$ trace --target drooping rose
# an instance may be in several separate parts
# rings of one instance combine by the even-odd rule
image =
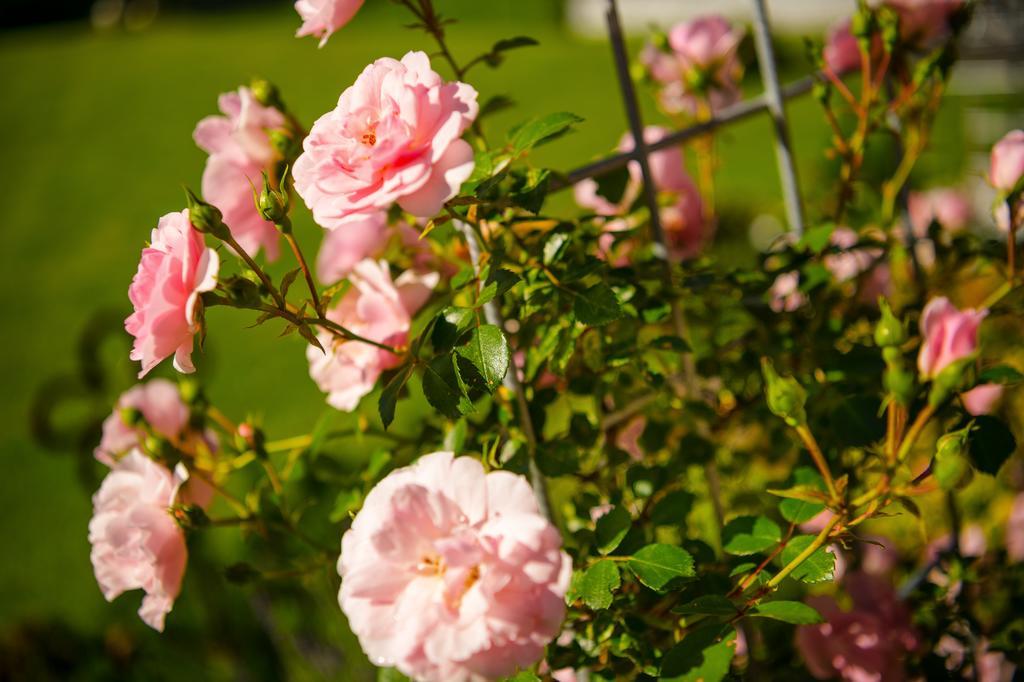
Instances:
[[[368,494],[363,507],[343,537],[338,569],[343,581],[338,600],[365,652],[376,665],[391,666],[416,680],[441,682],[498,679],[535,664],[551,640],[558,636],[565,612],[564,598],[572,572],[571,560],[561,549],[561,535],[539,511],[536,500],[525,478],[502,470],[486,474],[478,460],[442,451],[421,457],[415,464],[390,473]]]
[[[967,412],[975,416],[979,416],[992,413],[1002,397],[1004,390],[1001,384],[981,384],[962,394],[961,399]]]
[[[364,0],[296,0],[294,7],[304,22],[296,33],[296,37],[313,36],[320,38],[319,46],[323,47],[331,35],[349,22],[363,5]]]
[[[146,624],[159,631],[163,631],[165,618],[180,590],[187,559],[187,550],[184,533],[170,513],[170,507],[175,504],[179,488],[184,481],[184,475],[175,474],[133,449],[112,467],[93,499],[94,513],[89,525],[89,540],[92,545],[91,558],[96,578],[105,598],[110,601],[127,590],[142,589],[146,593],[138,613]]]
[[[885,0],[885,4],[894,9],[899,16],[899,25],[901,37],[906,44],[921,50],[929,49],[948,37],[950,33],[950,18],[963,6],[963,0]]]
[[[803,306],[807,301],[805,294],[799,290],[800,279],[798,271],[790,271],[777,276],[769,291],[770,299],[769,303],[772,310],[777,313],[782,312],[792,312]]]
[[[269,260],[275,260],[279,252],[279,233],[274,224],[263,219],[256,207],[253,196],[253,187],[262,188],[262,172],[271,170],[278,157],[269,140],[268,131],[285,125],[285,118],[277,109],[261,105],[248,87],[240,87],[237,92],[222,93],[217,103],[223,115],[207,116],[198,123],[193,134],[196,144],[209,154],[202,178],[202,190],[205,200],[215,206],[222,212],[224,222],[239,245],[253,256],[263,247]]]
[[[994,145],[991,151],[989,175],[989,182],[998,190],[1005,192],[1011,192],[1019,185],[1024,174],[1024,130],[1018,129],[1009,132]]]
[[[957,232],[966,228],[972,216],[971,201],[960,191],[950,188],[940,188],[924,192],[909,192],[908,208],[914,235],[919,238],[927,237],[930,225],[933,221],[949,232]]]
[[[364,215],[350,223],[340,230],[326,230],[317,259],[317,276],[324,284],[332,284],[339,281],[348,275],[356,264],[365,259],[377,257],[388,243],[391,234],[385,211]]]
[[[664,200],[659,212],[669,257],[676,261],[697,256],[713,234],[713,225],[706,219],[703,203],[696,185],[686,171],[681,150],[677,147],[667,147],[649,155],[649,167],[655,188]],[[629,178],[622,196],[615,204],[599,194],[597,181],[589,178],[575,184],[574,191],[577,203],[599,215],[609,217],[623,215],[641,194],[643,183],[642,171],[638,162],[630,162],[628,168]],[[602,224],[605,232],[600,241],[602,255],[618,266],[625,265],[632,245],[627,242],[618,246],[612,256],[615,233],[630,229],[626,220],[607,220]],[[645,143],[650,144],[656,143],[671,131],[658,126],[649,126],[644,129]],[[633,151],[635,145],[631,133],[625,133],[618,147],[621,152]]]
[[[143,425],[131,425],[125,421],[125,410],[137,410],[148,427],[154,432],[169,438],[178,439],[186,429],[189,417],[189,409],[182,400],[177,385],[165,379],[154,379],[148,382],[134,386],[119,397],[113,411],[103,422],[101,441],[94,451],[96,459],[109,466],[113,465],[116,458],[138,446],[147,432]]]
[[[937,297],[928,302],[922,314],[920,326],[923,339],[918,357],[918,368],[923,378],[933,378],[952,363],[973,354],[978,349],[978,332],[981,322],[987,314],[987,310],[958,310],[946,297]]]
[[[327,312],[328,319],[365,338],[394,347],[406,345],[413,315],[426,301],[439,280],[438,273],[419,273],[410,269],[393,281],[386,261],[364,260],[355,266],[350,277],[351,286],[337,306]],[[307,348],[307,358],[310,364],[310,374],[321,390],[328,394],[327,402],[338,410],[348,411],[355,409],[361,398],[373,389],[381,372],[397,365],[401,359],[391,352],[357,340],[345,340],[323,330],[318,336],[327,353],[311,346]]]
[[[842,611],[832,597],[809,597],[808,602],[822,614],[826,622],[816,625],[800,626],[797,631],[796,644],[810,672],[817,679],[838,678],[855,682],[878,680],[898,682],[904,679],[904,658],[918,647],[919,639],[911,624],[909,609],[899,600],[888,579],[853,571],[843,581],[854,605],[851,611]]]
[[[318,224],[329,229],[345,229],[346,224],[397,204],[414,216],[433,217],[445,202],[454,196],[475,167],[472,147],[460,138],[478,114],[477,91],[462,82],[445,83],[431,68],[425,52],[409,52],[399,61],[384,57],[367,66],[354,84],[342,93],[335,109],[320,117],[303,143],[304,151],[294,166],[295,187],[313,213]]]
[[[125,321],[125,328],[135,339],[129,358],[141,362],[140,379],[162,360],[173,355],[175,369],[184,373],[195,372],[191,358],[195,335],[199,330],[202,304],[199,295],[215,287],[219,261],[217,253],[206,246],[202,235],[191,226],[187,210],[163,216],[152,233],[150,245],[143,249],[139,265],[128,292],[135,311]]]
[[[831,28],[829,32],[823,52],[823,58],[827,67],[836,75],[841,75],[860,68],[861,64],[861,55],[857,39],[851,32],[851,19],[846,19]]]

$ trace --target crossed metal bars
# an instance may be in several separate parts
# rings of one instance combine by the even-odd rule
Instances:
[[[762,81],[765,89],[762,95],[722,109],[709,120],[671,133],[654,143],[647,144],[643,136],[643,124],[629,67],[629,59],[621,26],[616,0],[607,0],[606,19],[621,93],[634,145],[632,151],[612,155],[571,171],[566,175],[568,185],[623,167],[631,161],[638,161],[644,180],[645,202],[649,210],[653,237],[661,256],[665,255],[663,232],[659,217],[655,188],[651,180],[649,157],[651,153],[705,134],[719,127],[764,111],[768,112],[773,122],[776,155],[789,229],[799,237],[804,229],[801,199],[784,106],[785,100],[808,92],[815,81],[811,76],[780,87],[770,33],[769,21],[764,0],[751,0],[754,12],[754,37]]]

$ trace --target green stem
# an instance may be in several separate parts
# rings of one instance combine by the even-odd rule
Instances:
[[[778,586],[781,582],[795,570],[815,552],[827,543],[833,530],[840,520],[840,516],[834,516],[805,550],[798,555],[769,580],[767,586],[773,589]]]

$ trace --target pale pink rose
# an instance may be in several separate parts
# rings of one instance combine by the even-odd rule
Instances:
[[[1004,391],[1003,386],[998,384],[981,384],[966,392],[961,395],[961,399],[967,412],[975,416],[991,414],[1001,399]]]
[[[346,225],[343,229],[333,230],[326,230],[317,260],[317,274],[319,279],[326,284],[334,284],[348,275],[356,264],[365,259],[379,256],[386,247],[391,235],[386,212],[377,212],[362,216]]]
[[[823,510],[807,521],[800,524],[800,530],[805,533],[814,534],[820,533],[828,524],[834,516],[833,512],[827,509]]]
[[[262,188],[262,172],[271,170],[278,157],[269,140],[268,131],[285,125],[285,118],[277,109],[261,105],[248,87],[242,87],[236,92],[223,93],[219,98],[218,105],[223,115],[206,117],[198,123],[193,134],[196,144],[209,155],[202,179],[203,198],[222,212],[224,222],[237,242],[247,253],[254,255],[263,247],[269,260],[275,260],[279,252],[279,233],[274,224],[263,219],[256,208],[252,187]]]
[[[1006,545],[1008,557],[1012,562],[1024,561],[1024,493],[1018,493],[1014,499],[1006,528]]]
[[[939,640],[935,648],[935,653],[946,660],[946,668],[951,671],[958,671],[964,679],[975,679],[979,682],[1012,682],[1017,667],[1008,660],[1002,652],[990,650],[988,639],[978,638],[973,653],[973,666],[969,663],[967,668],[963,669],[968,648],[962,640],[949,634],[945,634]],[[963,637],[967,633],[960,633]]]
[[[850,29],[851,23],[850,19],[846,19],[830,28],[823,52],[823,57],[827,67],[837,76],[861,68],[861,55],[857,39],[852,34]]]
[[[644,453],[640,441],[647,424],[647,420],[645,416],[641,415],[636,415],[629,420],[620,428],[615,437],[614,442],[616,447],[628,453],[634,461],[639,461],[643,459]]]
[[[557,529],[539,512],[536,500],[525,478],[501,470],[486,474],[480,462],[470,457],[455,458],[449,451],[423,455],[415,464],[390,473],[368,494],[362,508],[343,537],[338,569],[343,581],[338,600],[366,654],[376,665],[391,666],[416,680],[453,682],[502,678],[541,659],[546,645],[560,633],[572,566]]]
[[[830,271],[837,282],[844,282],[854,279],[869,268],[877,258],[881,256],[881,250],[876,248],[854,248],[860,240],[858,233],[847,227],[837,227],[833,232],[830,238],[830,245],[840,251],[825,256],[824,265]]]
[[[563,668],[553,671],[551,674],[552,679],[556,682],[577,682],[579,678],[573,668]]]
[[[609,503],[603,503],[590,508],[589,515],[592,522],[595,523],[601,518],[610,512],[614,507],[614,505]]]
[[[426,301],[439,280],[437,273],[419,273],[410,269],[393,282],[387,262],[368,260],[360,261],[353,269],[350,279],[351,287],[337,305],[327,312],[327,318],[367,339],[395,347],[406,345],[413,315]],[[401,358],[388,351],[358,340],[345,340],[323,330],[318,337],[326,352],[312,346],[307,347],[310,374],[321,390],[328,394],[327,402],[338,410],[353,411],[363,396],[372,391],[381,373],[400,364]]]
[[[950,188],[941,188],[923,192],[909,192],[908,206],[913,233],[918,238],[926,237],[930,226],[933,221],[949,232],[961,231],[967,226],[972,216],[971,201],[960,191]]]
[[[946,297],[937,297],[928,302],[922,314],[920,325],[923,338],[918,358],[918,367],[922,377],[929,379],[934,378],[946,367],[952,363],[970,355],[978,349],[978,332],[981,322],[989,311],[968,309],[960,312]]]
[[[89,540],[92,545],[91,559],[97,581],[105,598],[110,601],[128,590],[143,589],[146,593],[138,613],[146,624],[159,631],[163,631],[165,618],[180,590],[187,559],[187,551],[184,533],[170,513],[185,475],[183,469],[175,474],[133,449],[112,467],[93,499],[94,513],[89,525]]]
[[[866,682],[870,680],[899,682],[905,678],[903,662],[907,654],[917,649],[920,641],[911,623],[909,610],[900,602],[888,579],[857,572],[845,576],[844,584],[852,599],[852,611],[842,611],[832,597],[811,597],[806,601],[823,615],[826,622],[816,625],[801,626],[797,629],[796,644],[810,672],[817,679],[839,678],[856,682]]]
[[[446,201],[454,196],[475,167],[473,148],[460,137],[478,115],[477,91],[465,83],[446,83],[431,69],[429,59],[424,52],[410,52],[399,61],[385,57],[366,67],[355,83],[341,94],[336,109],[320,117],[303,143],[304,151],[294,165],[294,185],[322,227],[342,230],[347,223],[388,208],[396,202],[414,216],[433,217]]]
[[[219,260],[216,251],[206,248],[203,236],[190,225],[187,210],[163,216],[152,233],[150,245],[143,249],[139,265],[128,292],[135,311],[125,321],[125,328],[135,339],[129,358],[142,362],[140,379],[162,360],[173,355],[175,368],[182,373],[195,372],[191,358],[194,336],[200,329],[201,293],[215,289]]]
[[[696,97],[702,96],[706,98],[712,110],[717,110],[734,103],[740,98],[738,82],[742,73],[742,67],[737,54],[739,44],[743,37],[742,29],[734,27],[722,16],[711,15],[678,24],[669,31],[668,40],[678,67],[678,77],[664,86],[660,94],[661,105],[671,113],[688,112],[692,114],[696,112]],[[698,81],[705,84],[699,91],[693,87]]]
[[[294,7],[304,22],[295,35],[300,37],[313,35],[320,38],[320,48],[324,45],[332,34],[341,28],[351,20],[363,4],[364,0],[296,0]]]
[[[769,291],[771,309],[775,312],[792,312],[803,306],[807,301],[806,297],[799,289],[799,273],[795,271],[790,271],[777,276]]]
[[[182,400],[176,384],[165,379],[154,379],[146,383],[134,386],[119,397],[113,411],[103,422],[101,442],[94,451],[96,459],[109,466],[113,466],[116,458],[138,446],[146,434],[146,424],[155,433],[171,439],[179,440],[188,425],[189,409]],[[124,421],[124,411],[130,409],[140,412],[145,425],[133,426]]]
[[[1024,175],[1024,130],[1018,129],[1009,132],[994,145],[991,151],[989,175],[989,182],[998,190],[1005,192],[1012,192],[1018,185]]]
[[[899,16],[899,25],[901,37],[907,44],[920,49],[927,49],[934,46],[949,36],[950,30],[950,18],[963,4],[963,0],[885,0],[885,4],[895,9]]]

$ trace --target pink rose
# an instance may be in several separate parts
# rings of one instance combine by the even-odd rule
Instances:
[[[440,279],[436,273],[423,274],[408,270],[393,282],[386,261],[364,260],[355,266],[350,277],[351,286],[337,306],[328,311],[326,317],[365,338],[392,346],[406,345],[413,315],[426,301]],[[328,394],[327,402],[338,410],[353,411],[363,396],[372,391],[381,372],[399,364],[401,359],[390,352],[360,341],[341,339],[325,331],[317,336],[327,353],[311,346],[307,348],[307,358],[310,364],[310,374],[321,390]]]
[[[1018,493],[1014,499],[1006,529],[1006,545],[1008,557],[1012,562],[1024,561],[1024,493]]]
[[[182,400],[176,384],[165,379],[155,379],[146,383],[136,385],[120,396],[112,413],[103,422],[101,442],[94,452],[96,459],[109,466],[113,466],[116,458],[139,445],[146,433],[144,426],[134,426],[124,422],[124,411],[130,409],[139,411],[144,422],[154,432],[171,439],[178,439],[188,425],[189,410]]]
[[[860,240],[858,233],[847,227],[837,227],[833,232],[830,238],[830,244],[840,251],[825,256],[824,261],[825,267],[830,271],[837,282],[844,282],[854,279],[871,266],[875,259],[881,256],[881,250],[874,248],[854,248]]]
[[[129,358],[142,362],[140,379],[162,360],[173,355],[175,368],[182,373],[195,372],[191,357],[194,336],[200,329],[201,293],[215,288],[219,261],[217,253],[205,246],[204,237],[191,226],[187,210],[163,216],[152,233],[150,246],[143,249],[139,266],[128,292],[135,311],[125,320],[125,328],[135,339]]]
[[[666,110],[673,113],[687,111],[693,114],[696,110],[695,95],[704,95],[713,111],[735,103],[740,97],[738,82],[742,73],[742,67],[737,54],[739,44],[743,37],[743,30],[732,26],[723,16],[711,15],[678,24],[669,31],[668,41],[677,62],[679,74],[678,78],[663,88],[660,99]]]
[[[949,188],[942,188],[923,192],[909,192],[908,206],[913,233],[918,238],[927,237],[929,227],[934,220],[943,228],[951,232],[956,232],[966,228],[972,216],[972,208],[969,199],[960,191]]]
[[[187,551],[184,533],[170,513],[180,487],[184,480],[183,471],[175,474],[149,459],[137,450],[133,450],[113,466],[93,499],[94,514],[89,526],[89,540],[92,545],[91,558],[96,578],[105,598],[110,602],[126,590],[143,589],[146,593],[138,613],[146,624],[159,631],[163,631],[165,618],[180,590],[187,559]]]
[[[326,284],[334,284],[347,276],[356,264],[365,259],[379,256],[387,245],[391,235],[386,212],[377,212],[360,217],[339,230],[326,230],[317,260],[317,274],[320,280]]]
[[[397,204],[415,216],[433,217],[447,200],[453,197],[474,169],[473,148],[460,137],[478,114],[477,91],[462,82],[446,83],[431,69],[429,59],[424,52],[410,52],[399,61],[385,57],[366,67],[355,83],[341,94],[336,109],[320,117],[303,143],[304,151],[294,165],[294,185],[322,227],[342,230],[348,223]]]
[[[1009,132],[993,146],[990,159],[989,182],[998,190],[1009,193],[1015,190],[1024,176],[1024,130],[1018,129]]]
[[[802,626],[797,629],[796,644],[811,674],[818,679],[838,678],[858,682],[881,680],[897,682],[904,679],[903,658],[918,647],[918,637],[912,626],[908,609],[898,599],[888,580],[862,573],[849,573],[844,581],[853,603],[852,611],[842,611],[834,599],[825,596],[808,598],[808,602],[820,612],[827,622],[821,624]]]
[[[351,20],[363,4],[364,0],[296,0],[295,9],[303,20],[302,26],[298,30],[295,36],[300,37],[312,35],[320,38],[320,48],[324,45],[332,34],[341,28]]]
[[[396,667],[401,673],[420,681],[497,679],[532,665],[543,655],[544,647],[560,633],[572,567],[570,558],[561,549],[562,539],[553,525],[540,514],[532,491],[524,478],[501,470],[486,474],[480,462],[470,457],[455,458],[449,451],[425,455],[412,465],[392,472],[368,494],[363,507],[343,537],[338,569],[343,581],[338,600],[366,654],[378,665]]]
[[[253,187],[262,188],[262,172],[271,170],[278,157],[268,138],[268,131],[285,125],[285,117],[276,109],[261,105],[248,87],[241,87],[238,91],[222,94],[217,104],[224,115],[206,117],[197,124],[193,137],[197,145],[209,154],[202,178],[202,190],[204,199],[219,209],[234,238],[245,251],[254,256],[262,246],[270,260],[276,259],[279,251],[279,233],[274,224],[263,219],[257,210],[253,196]]]
[[[899,26],[902,39],[908,44],[920,49],[928,49],[947,37],[950,32],[950,18],[963,4],[962,0],[885,0],[885,4],[895,9],[899,16]]]
[[[966,392],[961,395],[961,399],[967,412],[975,416],[979,416],[992,413],[1002,397],[1004,389],[1002,385],[996,384],[981,384]]]
[[[823,54],[823,58],[827,67],[837,76],[861,68],[861,55],[857,39],[852,34],[850,29],[851,23],[850,19],[845,19],[840,23],[833,26],[829,32]]]
[[[978,311],[971,309],[960,311],[945,296],[931,299],[923,311],[920,325],[923,338],[918,358],[918,368],[923,378],[932,379],[952,363],[970,355],[978,349],[978,332],[981,322],[987,314],[987,310]]]
[[[795,271],[790,271],[777,276],[769,291],[771,309],[776,313],[785,312],[792,312],[803,306],[807,301],[806,297],[799,289],[799,273]]]
[[[590,520],[594,523],[614,509],[614,505],[610,503],[603,503],[590,508],[589,513]]]

